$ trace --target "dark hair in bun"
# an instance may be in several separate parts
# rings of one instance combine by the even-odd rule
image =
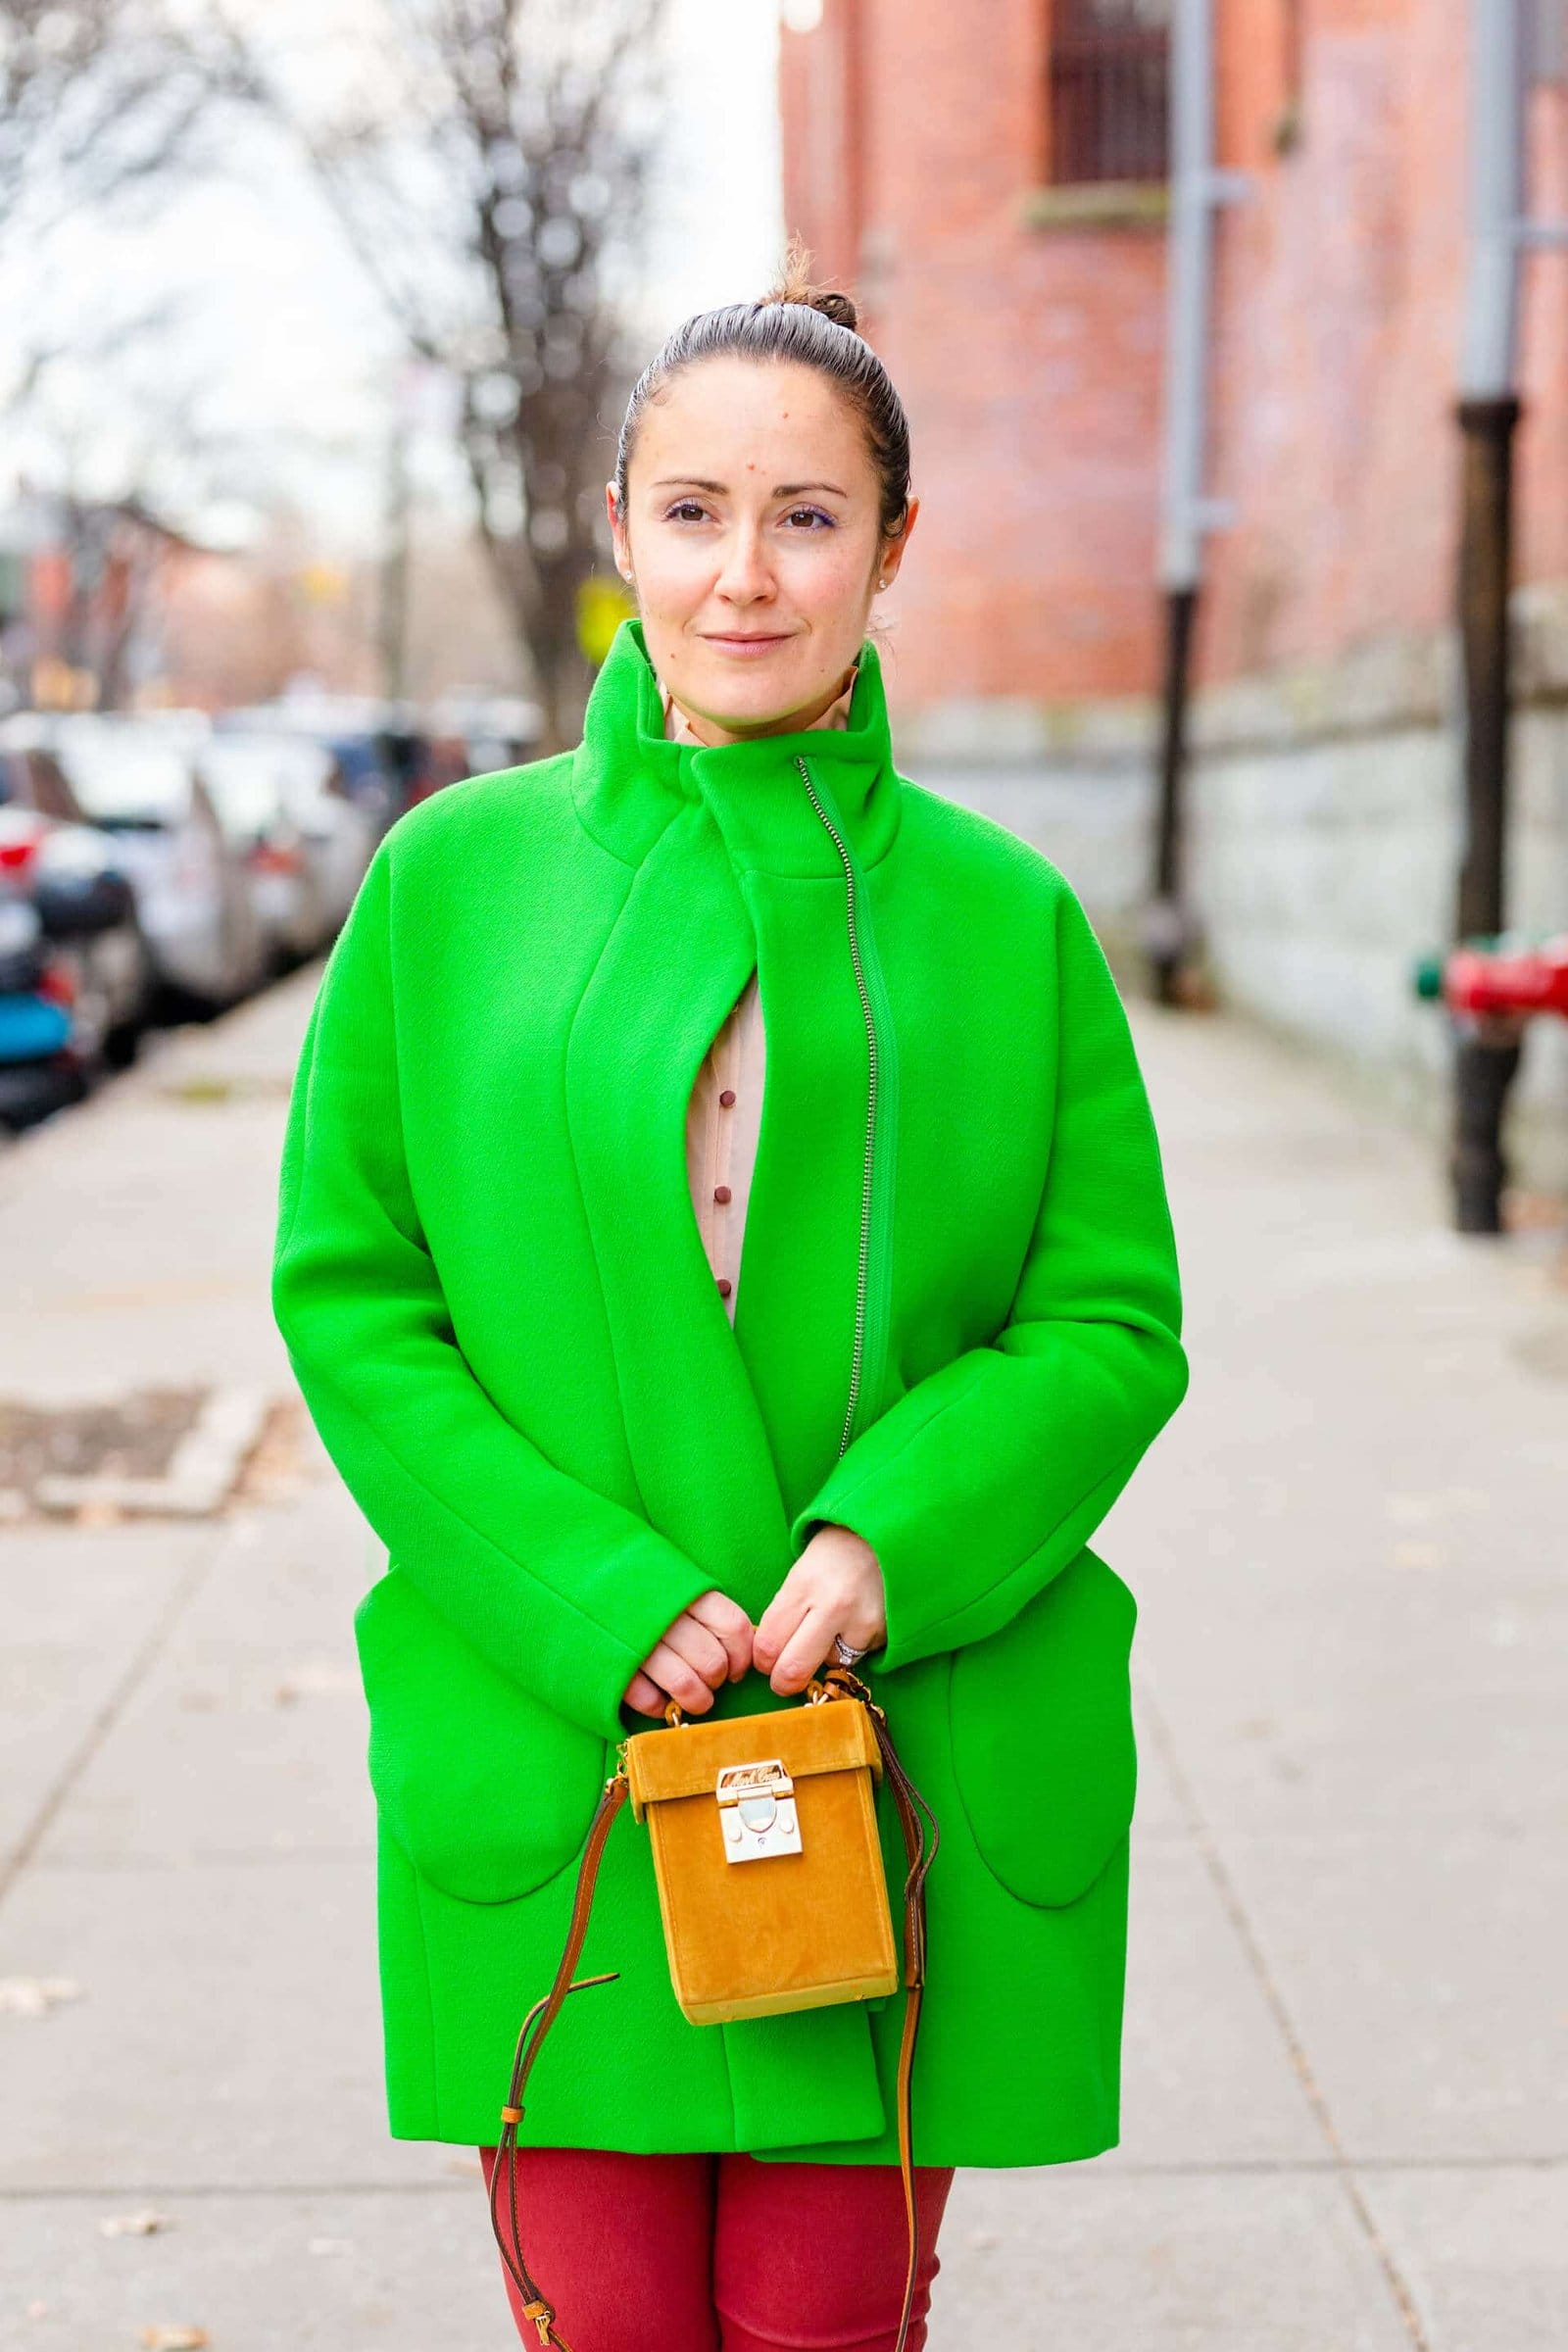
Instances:
[[[789,303],[805,305],[852,330],[857,330],[858,313],[854,300],[847,294],[835,290],[814,288],[809,277],[809,254],[797,235],[791,239],[780,281],[761,298],[759,307]]]
[[[730,354],[762,361],[789,361],[815,367],[839,386],[860,420],[880,485],[880,526],[884,539],[899,536],[906,525],[909,487],[909,435],[904,408],[879,358],[857,330],[858,307],[850,295],[810,283],[808,253],[797,235],[791,239],[779,281],[758,300],[724,306],[693,315],[672,332],[640,376],[630,396],[619,435],[614,478],[617,508],[625,514],[629,466],[644,408],[679,372],[704,359]]]

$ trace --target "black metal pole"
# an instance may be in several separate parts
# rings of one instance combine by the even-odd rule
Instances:
[[[1509,651],[1508,595],[1511,566],[1512,455],[1521,403],[1511,395],[1461,400],[1456,407],[1462,439],[1462,515],[1458,577],[1458,620],[1464,694],[1463,838],[1454,908],[1457,939],[1497,934],[1504,926],[1508,794]],[[1520,1061],[1521,1037],[1515,1024],[1466,1021],[1456,1030],[1453,1124],[1449,1167],[1457,1231],[1494,1234],[1502,1230],[1501,1197],[1508,1173],[1501,1143],[1508,1091]]]
[[[1183,863],[1187,732],[1192,645],[1199,592],[1193,585],[1169,591],[1165,601],[1165,656],[1162,741],[1156,812],[1153,901],[1146,914],[1144,935],[1154,1000],[1167,1004],[1181,1002],[1180,978],[1190,931],[1181,901]]]

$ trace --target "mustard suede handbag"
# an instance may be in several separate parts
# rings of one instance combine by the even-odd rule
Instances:
[[[925,1966],[925,1877],[939,1845],[936,1819],[898,1760],[883,1710],[852,1670],[835,1664],[809,1680],[799,1706],[710,1721],[691,1721],[672,1698],[663,1725],[618,1742],[619,1768],[606,1785],[588,1834],[564,1954],[552,1989],[526,2015],[519,2034],[490,2191],[491,2218],[503,2259],[543,2344],[571,2352],[554,2326],[555,2312],[522,2261],[517,2229],[515,2151],[524,2085],[548,2029],[570,1991],[615,1980],[618,1971],[570,1982],[590,1915],[599,1863],[612,1820],[626,1800],[649,1833],[672,1986],[678,2005],[693,2023],[710,2024],[880,1996],[897,1990],[901,1980],[873,1793],[884,1779],[894,1791],[909,1868],[905,1886],[903,1980],[907,1989],[898,2079],[899,2144],[908,2230],[908,2263],[897,2352],[904,2352],[912,2312],[917,2253],[909,2083]],[[510,2184],[511,2247],[502,2230],[497,2199],[504,2158]],[[932,1826],[927,1847],[921,1813]]]

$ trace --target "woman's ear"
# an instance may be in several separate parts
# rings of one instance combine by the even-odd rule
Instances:
[[[614,482],[606,483],[606,502],[613,545],[616,567],[624,579],[631,580],[630,558],[624,527],[617,513]]]
[[[919,499],[912,497],[906,501],[905,519],[899,534],[885,546],[877,567],[876,586],[879,591],[893,585],[904,558],[919,508]]]

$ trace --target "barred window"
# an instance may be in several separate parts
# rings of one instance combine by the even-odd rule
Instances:
[[[1538,82],[1560,84],[1568,82],[1568,7],[1563,0],[1527,0],[1522,17],[1527,68],[1531,78]]]
[[[1050,179],[1056,184],[1165,178],[1168,172],[1169,0],[1049,0],[1049,68]]]

